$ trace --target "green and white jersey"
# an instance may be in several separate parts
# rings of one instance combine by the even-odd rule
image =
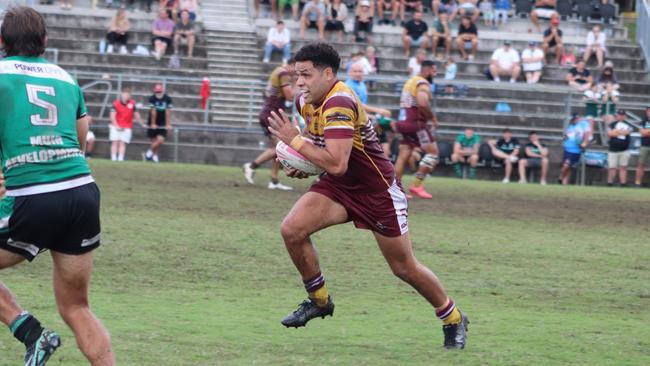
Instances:
[[[40,58],[30,57],[8,57],[0,61],[0,156],[7,189],[7,196],[22,196],[64,190],[84,185],[93,182],[88,165],[80,148],[77,135],[76,121],[87,113],[81,89],[70,75],[58,66]]]

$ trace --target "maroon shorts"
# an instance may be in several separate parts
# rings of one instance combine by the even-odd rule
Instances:
[[[400,144],[407,145],[413,148],[419,147],[436,142],[436,139],[431,130],[427,125],[425,127],[413,132],[402,133],[402,139],[400,140]]]
[[[404,192],[400,184],[395,181],[391,186],[384,191],[364,194],[354,193],[342,189],[325,178],[314,184],[310,187],[309,191],[319,193],[344,206],[348,214],[348,218],[357,228],[370,230],[386,237],[395,237],[400,236],[408,232],[408,203]]]
[[[264,110],[260,113],[259,118],[259,123],[263,130],[265,135],[270,138],[274,136],[270,131],[269,129],[269,125],[268,118],[271,116],[270,111],[266,111]]]

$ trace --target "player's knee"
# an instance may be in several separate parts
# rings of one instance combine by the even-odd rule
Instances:
[[[291,219],[285,219],[282,223],[280,229],[281,235],[287,245],[303,242],[307,235],[305,231],[299,227],[295,221]]]
[[[89,304],[87,299],[83,299],[73,303],[59,304],[58,308],[61,318],[68,324],[72,324],[79,320],[84,320],[85,316],[89,310]]]
[[[417,270],[415,264],[410,261],[405,262],[391,263],[391,268],[392,272],[395,276],[408,283],[412,282],[416,274]]]

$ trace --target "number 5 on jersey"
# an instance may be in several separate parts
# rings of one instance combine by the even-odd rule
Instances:
[[[26,84],[27,93],[29,102],[37,106],[47,110],[47,118],[42,118],[41,114],[34,114],[30,116],[30,121],[32,125],[39,126],[55,126],[58,124],[57,109],[56,105],[43,100],[39,98],[38,93],[40,92],[50,96],[55,96],[55,92],[54,87],[29,84]]]

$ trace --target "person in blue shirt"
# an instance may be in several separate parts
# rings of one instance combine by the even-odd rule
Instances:
[[[563,145],[564,151],[561,172],[558,180],[561,184],[566,185],[569,183],[571,175],[572,167],[575,167],[580,161],[582,152],[583,152],[589,142],[592,133],[589,121],[578,113],[574,113],[571,117],[570,122],[564,133],[564,140]]]
[[[495,0],[494,8],[495,10],[495,14],[494,25],[497,26],[499,25],[499,20],[501,20],[501,24],[506,24],[508,20],[508,15],[511,9],[511,5],[510,0]]]

